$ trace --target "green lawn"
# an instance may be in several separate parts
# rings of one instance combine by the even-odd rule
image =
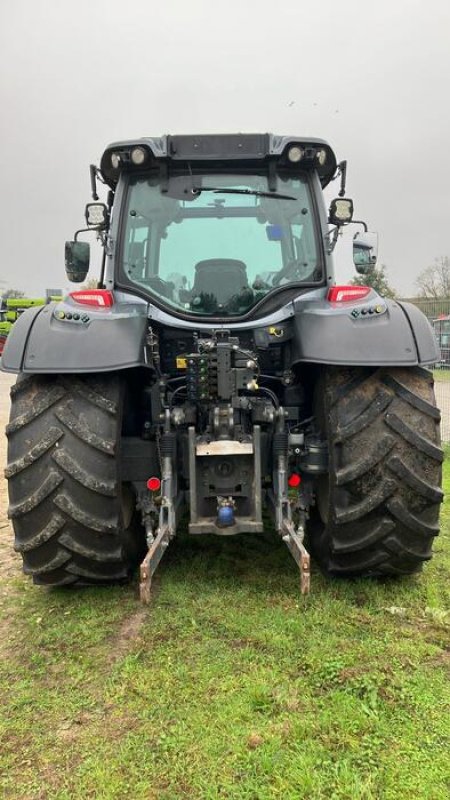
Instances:
[[[450,369],[447,368],[433,369],[433,377],[435,382],[450,382]]]
[[[443,510],[443,533],[436,542],[436,556],[420,576],[398,582],[330,581],[314,570],[310,597],[300,597],[296,567],[284,545],[273,537],[176,539],[161,566],[152,607],[144,609],[137,604],[135,587],[79,591],[44,591],[17,574],[4,581],[0,593],[1,610],[5,631],[0,642],[0,691],[2,695],[0,729],[1,797],[33,799],[130,798],[134,800],[261,800],[400,799],[447,800],[450,794],[450,663],[449,648],[450,502]],[[445,462],[446,486],[450,489],[450,461]]]

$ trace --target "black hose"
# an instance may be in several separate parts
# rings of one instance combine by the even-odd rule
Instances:
[[[182,390],[187,391],[187,387],[185,383],[175,389],[172,393],[170,397],[169,404],[170,411],[173,407],[173,401],[175,396]]]
[[[275,393],[271,390],[266,387],[262,387],[260,386],[258,390],[259,391],[264,393],[269,396],[273,403],[276,409],[277,408],[278,409],[280,404],[278,399]]]

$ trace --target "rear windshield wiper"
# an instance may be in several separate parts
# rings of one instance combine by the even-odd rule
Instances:
[[[293,196],[275,193],[256,190],[234,188],[226,188],[202,186],[200,187],[193,187],[192,190],[193,194],[201,194],[201,192],[205,191],[217,193],[234,194],[250,195],[258,197],[270,198],[286,200],[295,200],[299,199]]]

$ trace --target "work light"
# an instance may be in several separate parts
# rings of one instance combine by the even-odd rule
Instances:
[[[131,150],[131,160],[134,165],[138,166],[144,163],[146,159],[147,155],[146,151],[141,147],[136,147]]]
[[[297,163],[302,159],[304,155],[304,151],[301,147],[297,146],[292,146],[288,151],[288,156],[289,160],[293,163]]]

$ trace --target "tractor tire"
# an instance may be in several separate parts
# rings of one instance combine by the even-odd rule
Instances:
[[[439,530],[439,511],[443,496],[441,489],[441,466],[443,459],[439,429],[440,413],[436,406],[431,372],[422,368],[385,368],[375,369],[335,367],[326,370],[316,390],[316,412],[319,425],[326,434],[329,448],[329,472],[319,480],[317,499],[322,524],[311,540],[311,549],[321,568],[328,574],[347,576],[380,576],[416,573],[432,555],[432,543]]]
[[[144,550],[144,534],[136,519],[134,495],[120,481],[120,450],[124,387],[118,375],[96,376],[21,376],[11,390],[11,414],[6,430],[8,438],[8,456],[5,474],[9,483],[9,514],[15,533],[15,550],[21,553],[24,572],[32,576],[34,583],[52,586],[122,582],[129,579],[139,557]]]

